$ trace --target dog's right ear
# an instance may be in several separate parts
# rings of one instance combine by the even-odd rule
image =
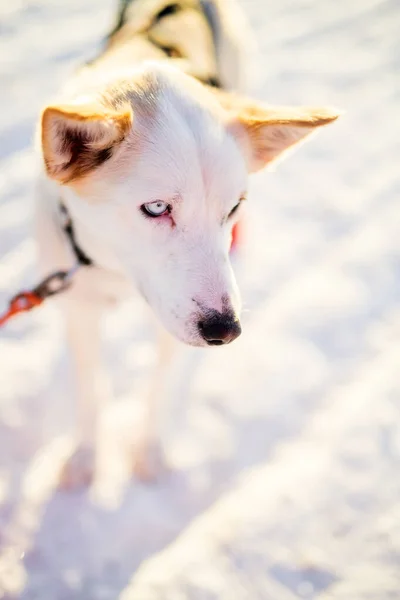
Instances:
[[[70,104],[72,105],[49,106],[42,112],[41,131],[42,149],[45,166],[48,176],[63,184],[67,184],[83,177],[98,167],[111,157],[116,145],[122,141],[131,127],[133,119],[131,107],[124,107],[120,110],[108,109],[98,104]]]

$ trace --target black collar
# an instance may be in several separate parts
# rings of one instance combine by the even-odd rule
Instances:
[[[76,240],[75,233],[72,220],[67,209],[64,204],[60,200],[60,209],[62,216],[63,221],[62,224],[63,229],[68,239],[77,261],[80,265],[87,266],[93,266],[93,262],[86,254],[81,248],[78,244]]]

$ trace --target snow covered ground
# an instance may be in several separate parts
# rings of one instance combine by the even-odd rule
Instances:
[[[400,598],[400,209],[398,105],[400,98],[400,10],[397,0],[242,0],[257,37],[260,54],[255,94],[272,103],[334,104],[347,113],[272,173],[254,178],[246,225],[247,237],[238,269],[245,304],[244,333],[231,347],[184,356],[185,376],[176,386],[176,405],[166,428],[166,448],[173,470],[152,488],[132,482],[127,475],[125,441],[135,436],[134,417],[154,358],[150,333],[144,323],[140,304],[136,302],[108,319],[106,352],[113,367],[116,399],[105,417],[103,462],[98,482],[90,492],[61,493],[55,490],[55,479],[73,424],[72,390],[59,317],[50,305],[20,319],[0,332],[0,598],[30,600],[287,600],[302,598],[324,600],[386,600]],[[115,7],[112,0],[1,0],[0,5],[0,307],[5,306],[10,293],[35,280],[35,254],[30,232],[34,162],[30,148],[36,113],[82,56],[90,56],[111,22]]]

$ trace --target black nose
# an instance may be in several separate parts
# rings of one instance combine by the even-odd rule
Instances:
[[[231,313],[219,313],[215,311],[210,312],[205,319],[204,318],[198,322],[198,328],[201,336],[206,341],[208,345],[221,345],[230,343],[238,337],[241,333],[241,328],[239,320]]]

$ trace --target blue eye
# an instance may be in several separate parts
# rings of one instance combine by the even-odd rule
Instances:
[[[171,207],[168,203],[161,201],[157,200],[152,202],[143,204],[141,207],[142,212],[146,214],[151,217],[158,217],[171,212]]]

